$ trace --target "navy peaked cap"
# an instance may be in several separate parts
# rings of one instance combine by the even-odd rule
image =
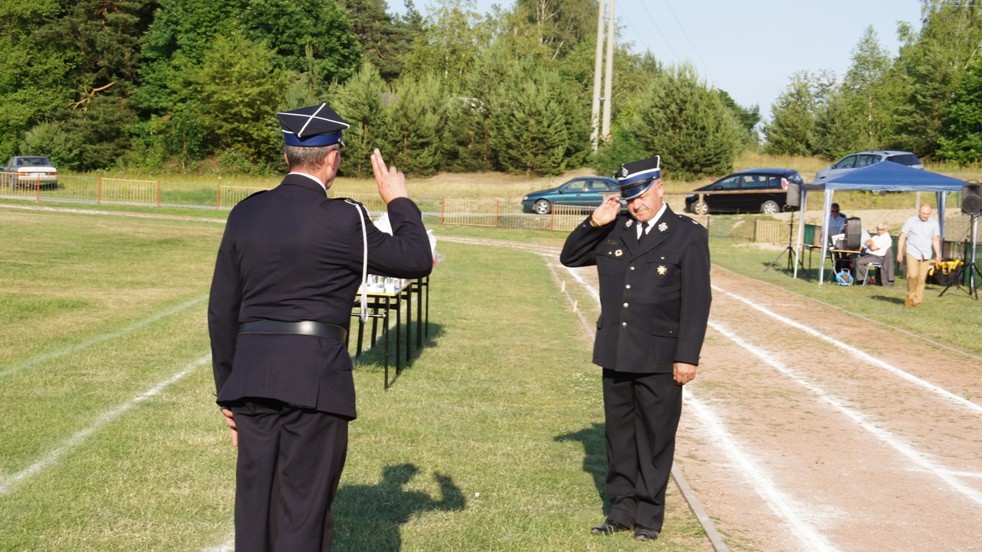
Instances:
[[[641,195],[650,188],[653,183],[661,177],[660,166],[660,155],[655,155],[654,157],[629,163],[623,164],[615,176],[623,200],[628,201]]]
[[[344,145],[341,132],[350,125],[325,103],[317,105],[276,113],[276,117],[281,125],[285,143],[290,146],[311,147],[322,147],[338,144]]]

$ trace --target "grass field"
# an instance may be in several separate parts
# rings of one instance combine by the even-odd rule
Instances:
[[[225,212],[196,210],[82,206],[85,212],[13,202],[0,206],[0,322],[0,496],[0,551],[219,550],[230,540],[234,452],[214,403],[205,318],[206,295]],[[388,392],[382,389],[381,355],[370,350],[356,366],[360,418],[353,424],[350,454],[336,508],[338,527],[336,550],[639,550],[652,548],[626,539],[591,539],[585,529],[602,518],[603,437],[598,372],[589,362],[591,345],[542,260],[531,253],[442,242],[437,247],[445,258],[431,277],[431,338]],[[770,283],[776,294],[795,293],[977,355],[982,354],[980,303],[956,288],[938,299],[936,286],[916,314],[902,309],[903,279],[894,288],[819,286],[812,280],[790,278],[780,257],[774,269],[764,270],[781,252],[737,240],[715,240],[711,247],[716,270],[732,270]],[[668,525],[656,550],[708,550],[710,546],[674,486],[670,486]],[[436,236],[482,237],[559,246],[564,236],[559,233],[436,226]],[[502,183],[503,196],[531,183],[526,179],[491,174],[472,177],[484,187]],[[465,193],[446,176],[410,185],[422,194]],[[338,182],[343,193],[357,193],[370,183]],[[885,198],[909,210],[909,193]]]
[[[234,451],[215,407],[204,317],[207,286],[222,225],[209,219],[191,220],[0,208],[0,247],[5,252],[0,268],[0,315],[6,329],[0,340],[0,551],[218,550],[230,540]],[[599,487],[604,464],[598,371],[589,364],[590,345],[541,259],[528,253],[449,244],[439,247],[445,258],[432,277],[430,341],[388,391],[383,391],[379,353],[365,353],[356,368],[360,418],[352,425],[351,450],[336,508],[338,527],[336,550],[622,550],[635,544],[626,539],[591,539],[586,529],[603,517]],[[660,550],[699,550],[707,547],[702,531],[672,487],[669,523]],[[528,239],[555,240],[546,233]]]

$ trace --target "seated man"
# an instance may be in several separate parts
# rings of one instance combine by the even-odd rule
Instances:
[[[863,252],[856,262],[856,277],[859,282],[866,278],[869,264],[874,262],[879,263],[881,267],[880,274],[881,284],[888,287],[893,286],[894,276],[894,257],[892,253],[892,240],[885,223],[879,223],[876,228],[877,233],[873,236],[863,235]]]
[[[847,217],[842,213],[840,211],[839,203],[834,203],[831,205],[828,223],[828,234],[832,239],[831,243],[834,245],[836,242],[834,237],[840,234],[844,235],[845,231]]]

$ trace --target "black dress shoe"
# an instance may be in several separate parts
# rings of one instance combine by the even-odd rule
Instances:
[[[643,541],[653,541],[657,539],[659,534],[658,531],[642,528],[636,528],[633,536],[634,540]]]
[[[606,520],[601,524],[590,529],[591,534],[602,536],[611,535],[615,533],[630,530],[630,528],[613,521]]]

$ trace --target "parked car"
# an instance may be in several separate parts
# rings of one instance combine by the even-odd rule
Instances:
[[[39,184],[43,188],[57,188],[57,170],[46,156],[14,156],[9,159],[3,168],[3,172],[11,174],[16,173],[16,179],[11,176],[4,178],[3,183],[9,182],[10,187],[33,187]]]
[[[880,150],[878,151],[866,151],[854,153],[844,157],[832,165],[817,172],[814,181],[822,181],[848,172],[884,161],[888,161],[918,169],[924,169],[923,164],[913,152],[889,150]]]
[[[772,214],[791,209],[787,204],[787,192],[790,185],[800,186],[803,182],[801,175],[793,169],[781,168],[755,168],[736,172],[719,179],[711,184],[698,188],[693,192],[704,192],[700,201],[698,193],[688,194],[685,199],[685,211],[700,215],[721,213],[754,212]],[[746,193],[711,193],[712,192],[746,191]]]
[[[611,194],[619,194],[619,190],[616,180],[610,177],[594,176],[577,177],[551,189],[537,191],[526,195],[522,199],[522,208],[524,213],[548,214],[552,212],[553,205],[563,205],[580,207],[586,210],[598,207],[602,202],[604,197]]]

